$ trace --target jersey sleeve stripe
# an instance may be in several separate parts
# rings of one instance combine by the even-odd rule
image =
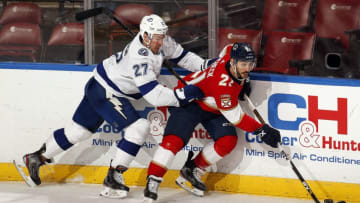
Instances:
[[[183,50],[183,51],[179,57],[172,59],[170,59],[170,61],[176,64],[189,52],[187,50]]]
[[[142,96],[143,95],[139,93],[133,94],[127,94],[123,92],[111,81],[107,75],[102,62],[98,64],[96,68],[97,73],[100,75],[107,84],[108,85],[115,90],[119,92],[124,95],[131,97],[135,99],[140,99]]]
[[[244,114],[241,119],[241,121],[237,124],[235,126],[245,131],[249,132],[253,132],[260,128],[263,125],[251,117],[246,114]]]
[[[139,89],[142,95],[145,95],[156,87],[159,83],[156,81],[152,81],[150,82],[145,84],[139,87]]]

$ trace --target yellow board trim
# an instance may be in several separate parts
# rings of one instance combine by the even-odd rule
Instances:
[[[236,193],[254,194],[259,195],[278,196],[305,199],[311,199],[311,197],[307,192],[301,182],[297,179],[292,179],[268,177],[252,176],[216,173],[209,173],[203,178],[209,190],[222,191]],[[77,183],[101,184],[107,172],[108,167],[100,166],[61,165],[60,165],[47,165],[46,167],[42,167],[40,171],[40,175],[43,182],[57,182],[62,183],[66,182]],[[311,188],[319,199],[331,199],[355,202],[360,202],[360,184],[343,183],[320,181],[307,181]],[[126,184],[130,186],[144,186],[148,169],[138,168],[131,168],[124,174]],[[22,181],[21,177],[12,163],[0,163],[0,181]],[[165,176],[164,181],[161,185],[163,187],[169,187],[176,188],[175,180],[179,175],[179,171],[175,170],[169,170]],[[45,173],[47,166],[50,170]]]

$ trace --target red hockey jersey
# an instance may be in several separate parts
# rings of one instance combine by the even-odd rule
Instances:
[[[226,119],[234,125],[240,128],[245,131],[252,132],[262,126],[261,124],[249,116],[245,114],[242,110],[238,100],[238,96],[242,89],[242,84],[240,84],[233,79],[230,72],[226,68],[226,66],[229,66],[230,54],[228,51],[224,56],[215,61],[210,67],[205,70],[189,74],[184,79],[188,84],[192,84],[198,86],[202,90],[204,94],[204,99],[197,101],[203,110],[208,111],[219,114],[223,114]],[[178,87],[184,86],[179,83]]]

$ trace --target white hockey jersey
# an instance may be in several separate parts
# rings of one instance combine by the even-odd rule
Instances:
[[[153,54],[151,50],[144,46],[141,41],[139,32],[130,43],[126,46],[122,52],[119,52],[102,61],[94,70],[94,77],[105,89],[114,95],[120,97],[125,97],[131,99],[138,99],[142,97],[154,106],[179,106],[179,103],[174,94],[173,90],[163,86],[156,81],[160,73],[164,59],[169,59],[185,69],[193,72],[201,70],[206,68],[206,60],[191,52],[184,50],[182,46],[174,41],[171,37],[166,36],[163,41],[163,45],[160,50],[159,54]]]

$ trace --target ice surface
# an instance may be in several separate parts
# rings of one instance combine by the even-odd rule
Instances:
[[[98,195],[103,186],[98,184],[67,184],[47,183],[35,188],[30,188],[23,182],[0,182],[0,203],[100,203],[119,203],[123,202],[130,203],[141,203],[143,200],[143,187],[131,187],[130,192],[127,198],[122,200],[116,199],[107,199]],[[155,203],[175,202],[182,203],[198,203],[202,202],[211,203],[237,203],[241,202],[248,203],[307,203],[314,202],[311,200],[307,200],[284,198],[264,196],[249,195],[217,192],[209,191],[203,198],[194,196],[180,189],[164,188],[160,187],[159,192],[159,198]]]

